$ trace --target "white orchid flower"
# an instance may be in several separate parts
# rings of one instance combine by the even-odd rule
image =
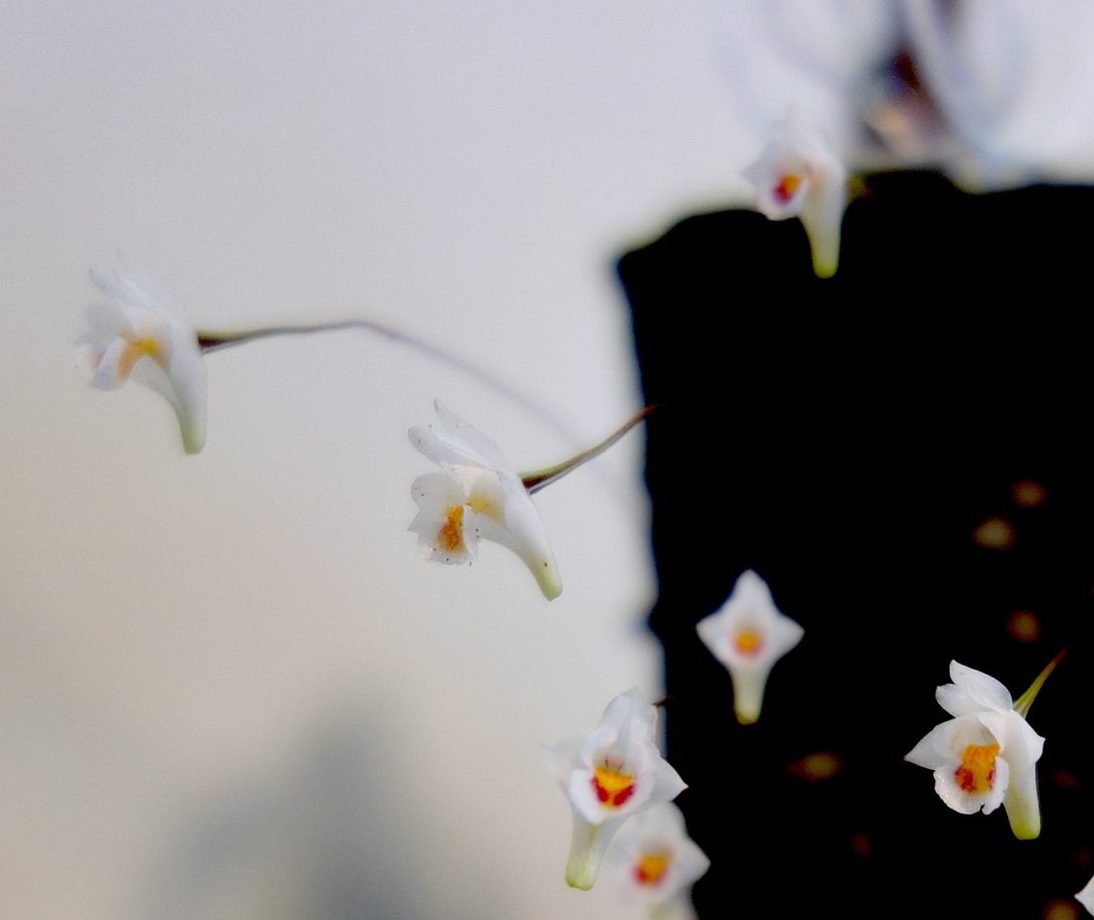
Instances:
[[[572,739],[544,748],[548,764],[569,799],[573,815],[573,835],[565,877],[571,887],[587,890],[593,886],[609,843],[627,819],[658,803],[670,801],[687,787],[678,774],[662,757],[655,742],[657,711],[635,688],[612,699],[597,727],[583,739]]]
[[[1013,832],[1018,839],[1035,839],[1041,828],[1035,765],[1043,753],[1044,739],[1031,728],[1024,717],[1045,679],[1060,658],[1048,666],[1016,705],[1006,687],[993,677],[951,660],[950,675],[953,683],[937,687],[936,700],[953,718],[933,728],[905,757],[908,762],[934,770],[935,790],[949,807],[961,813],[991,812],[1003,805]]]
[[[684,897],[687,891],[709,868],[710,860],[687,834],[684,818],[677,805],[667,802],[654,805],[628,821],[618,834],[608,852],[605,865],[623,901],[645,904],[651,908],[663,907]]]
[[[95,269],[91,274],[93,282],[108,297],[106,301],[92,304],[87,312],[89,330],[80,340],[93,386],[105,390],[118,388],[131,377],[157,391],[169,401],[177,416],[184,447],[187,453],[199,453],[205,444],[207,386],[204,362],[195,329],[180,314],[123,271]]]
[[[760,576],[749,569],[738,578],[729,597],[720,610],[700,621],[696,626],[699,636],[714,656],[729,670],[734,692],[734,707],[738,720],[742,725],[757,722],[761,711],[764,691],[770,671],[775,662],[798,644],[804,633],[803,627],[776,609],[768,586]]]
[[[532,573],[545,597],[553,600],[563,590],[558,571],[541,519],[520,476],[514,473],[495,443],[451,412],[439,400],[434,403],[439,421],[429,427],[411,427],[408,435],[413,446],[441,467],[444,473],[421,476],[412,484],[411,495],[420,508],[409,529],[417,534],[426,558],[452,564],[472,562],[479,538],[501,544],[515,553]]]
[[[744,175],[756,188],[758,209],[771,220],[778,220],[799,217],[809,239],[814,270],[819,278],[831,277],[838,267],[842,219],[847,200],[848,173],[846,169],[819,132],[811,128],[793,114],[776,126],[774,135],[762,151],[759,159],[744,171]]]

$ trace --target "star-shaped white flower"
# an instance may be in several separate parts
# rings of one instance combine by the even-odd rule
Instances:
[[[781,613],[775,606],[768,586],[760,576],[749,569],[739,577],[729,597],[720,610],[697,623],[698,634],[711,652],[729,670],[734,692],[734,708],[740,724],[754,723],[760,716],[766,683],[771,669],[776,661],[797,645],[805,632],[801,626]]]
[[[450,564],[469,563],[475,556],[479,538],[501,544],[515,553],[532,573],[545,597],[553,600],[563,590],[557,567],[538,512],[521,478],[510,467],[497,445],[438,402],[434,402],[439,421],[428,427],[414,427],[408,432],[411,443],[424,455],[439,465],[444,472],[421,476],[412,484],[411,495],[420,508],[409,529],[417,534],[426,558]]]
[[[205,367],[196,332],[181,314],[153,295],[141,284],[121,270],[96,269],[91,272],[92,280],[108,299],[88,306],[88,331],[80,340],[93,387],[105,390],[118,388],[131,377],[157,391],[169,401],[177,416],[184,447],[187,453],[198,453],[205,444],[207,385]]]
[[[950,674],[953,683],[937,687],[936,697],[942,708],[954,717],[931,730],[905,757],[909,762],[933,770],[936,792],[949,807],[961,813],[991,812],[1003,804],[1013,832],[1020,839],[1033,839],[1039,835],[1041,822],[1038,802],[1035,765],[1043,752],[1044,739],[1033,731],[1023,715],[1032,701],[1032,695],[1017,708],[1005,686],[991,676],[951,661]],[[1034,694],[1047,674],[1043,673],[1030,692]]]
[[[710,861],[697,844],[688,837],[683,816],[676,805],[667,802],[654,805],[627,822],[617,835],[607,855],[606,866],[622,900],[654,906],[665,905],[685,895],[687,891],[709,868]]]
[[[798,216],[802,222],[810,243],[814,270],[818,277],[827,278],[834,274],[838,266],[842,220],[847,198],[848,172],[821,135],[792,114],[777,126],[774,135],[762,151],[759,159],[744,171],[744,175],[756,188],[758,209],[771,220],[780,220]]]
[[[573,834],[565,881],[573,887],[587,890],[594,884],[607,846],[626,820],[657,803],[670,801],[687,787],[676,771],[663,759],[656,745],[657,711],[635,688],[614,698],[606,709],[599,725],[584,739],[572,739],[544,748],[548,764],[569,799],[573,815]]]

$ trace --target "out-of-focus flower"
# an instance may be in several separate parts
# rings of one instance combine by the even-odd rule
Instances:
[[[555,599],[563,588],[541,519],[521,478],[512,470],[495,443],[436,401],[437,422],[429,427],[411,427],[408,438],[418,450],[441,467],[444,473],[421,476],[412,484],[411,495],[420,508],[409,529],[419,534],[419,542],[428,559],[454,564],[470,562],[474,558],[479,537],[508,547],[527,565],[547,599]]]
[[[153,295],[141,284],[121,270],[94,269],[91,274],[92,280],[108,299],[88,306],[88,331],[79,341],[91,374],[91,382],[97,389],[116,389],[131,377],[162,394],[175,409],[186,453],[200,452],[205,444],[207,387],[204,363],[196,332],[181,314]]]
[[[645,701],[635,688],[612,699],[597,727],[584,739],[572,739],[544,748],[548,764],[570,800],[573,816],[573,835],[565,877],[571,887],[587,890],[595,883],[601,862],[609,843],[626,820],[657,803],[670,801],[687,787],[675,769],[662,758],[655,742],[657,715],[655,707]]]
[[[757,189],[757,208],[772,221],[799,216],[810,242],[814,270],[819,278],[831,277],[838,267],[842,218],[847,199],[848,172],[822,136],[792,114],[777,126],[774,135],[762,151],[759,159],[744,171],[744,175]]]
[[[689,887],[707,871],[711,862],[700,848],[687,835],[684,819],[678,807],[668,802],[655,805],[628,821],[616,837],[606,857],[608,869],[623,900],[655,906],[663,905],[683,896]]]
[[[705,618],[697,624],[697,633],[712,653],[729,670],[733,686],[735,711],[740,724],[751,724],[759,718],[765,686],[770,671],[777,660],[798,644],[804,632],[801,626],[781,613],[775,606],[768,586],[755,572],[748,570],[739,577],[728,599],[719,611]]]
[[[1013,832],[1020,839],[1033,839],[1039,835],[1041,824],[1037,793],[1035,764],[1042,754],[1044,739],[1035,733],[1024,718],[1029,706],[1055,661],[1043,673],[1016,706],[1005,686],[991,676],[951,661],[950,675],[953,682],[937,688],[936,697],[942,708],[954,717],[931,730],[905,757],[908,762],[934,770],[935,790],[949,807],[961,813],[991,812],[1003,804]]]
[[[1075,895],[1075,897],[1090,914],[1094,915],[1094,877]]]

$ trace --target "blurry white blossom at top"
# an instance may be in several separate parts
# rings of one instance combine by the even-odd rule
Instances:
[[[1094,59],[1088,51],[1094,36],[1094,6],[1085,0],[961,2],[949,0],[815,0],[746,0],[714,7],[722,70],[730,89],[726,102],[753,134],[757,150],[790,107],[805,113],[831,139],[838,156],[853,169],[935,165],[970,188],[995,188],[1042,181],[1091,181],[1094,177]]]

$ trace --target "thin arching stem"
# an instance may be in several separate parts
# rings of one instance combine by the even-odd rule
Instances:
[[[364,319],[351,319],[326,323],[272,326],[240,331],[226,332],[197,331],[198,343],[203,352],[214,352],[268,338],[298,336],[352,330],[369,332],[399,343],[452,368],[508,399],[530,413],[571,443],[578,441],[572,431],[547,407],[530,397],[517,391],[505,382],[468,361],[426,341],[375,321]]]

